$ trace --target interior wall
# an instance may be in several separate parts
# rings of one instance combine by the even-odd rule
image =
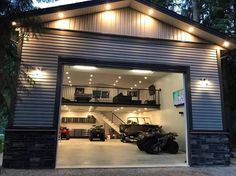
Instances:
[[[174,106],[173,97],[173,92],[177,90],[180,90],[184,88],[183,81],[183,74],[171,73],[167,75],[158,80],[155,84],[156,88],[161,88],[160,100],[161,104],[160,111],[155,111],[146,113],[146,114],[151,116],[154,123],[161,125],[162,125],[165,132],[176,132],[178,135],[177,140],[178,144],[179,142],[180,150],[184,151],[186,150],[185,139],[185,132],[186,134],[185,127],[185,116],[178,113],[182,112],[185,113],[185,107],[183,106],[176,107]]]

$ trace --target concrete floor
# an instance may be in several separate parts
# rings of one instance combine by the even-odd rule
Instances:
[[[97,167],[95,168],[104,167],[138,167],[142,166],[143,167],[149,167],[158,166],[162,167],[167,166],[186,166],[185,159],[185,153],[181,153],[173,155],[164,153],[156,155],[151,155],[144,152],[139,151],[139,150],[135,144],[127,143],[121,143],[119,139],[107,140],[104,142],[97,141],[91,142],[87,139],[71,139],[69,140],[63,140],[59,142],[59,145],[57,159],[57,168],[84,168]]]

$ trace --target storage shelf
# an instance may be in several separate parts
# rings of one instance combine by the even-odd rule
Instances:
[[[110,107],[121,107],[121,106],[125,107],[129,107],[146,108],[151,108],[160,109],[160,104],[151,105],[145,104],[125,104],[109,102],[83,102],[67,101],[62,101],[62,105],[80,106],[93,106]]]

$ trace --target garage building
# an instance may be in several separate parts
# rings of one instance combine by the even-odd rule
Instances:
[[[3,160],[3,166],[7,168],[73,168],[96,167],[143,167],[213,165],[226,165],[230,163],[228,134],[224,116],[224,108],[221,81],[221,54],[236,48],[236,42],[222,34],[144,0],[113,0],[109,1],[91,1],[33,11],[27,15],[40,17],[45,27],[36,38],[32,36],[24,40],[21,49],[22,63],[31,65],[34,69],[29,72],[36,82],[34,88],[24,81],[25,86],[30,89],[30,94],[19,90],[14,109],[14,116],[8,125],[5,136],[5,144]],[[162,152],[152,155],[139,150],[136,145],[137,140],[131,136],[126,137],[120,128],[125,125],[156,125],[161,126],[164,134],[171,132],[177,133],[176,140],[180,150],[175,154]],[[91,138],[91,132],[93,128],[101,128],[104,132],[104,142]]]

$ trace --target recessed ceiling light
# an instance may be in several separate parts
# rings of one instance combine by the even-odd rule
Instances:
[[[66,72],[67,76],[69,73],[70,72]]]
[[[118,79],[122,79],[122,77],[120,76],[118,76]]]
[[[92,81],[91,77],[89,80],[90,81]]]
[[[71,83],[71,81],[68,82]]]
[[[131,70],[131,72],[138,74],[153,74],[153,71],[149,70],[143,70],[133,69],[135,70]]]
[[[118,107],[117,111],[121,110],[119,109]]]
[[[91,84],[91,82],[88,83]]]
[[[64,13],[60,12],[59,14],[58,12],[58,17],[60,18],[64,18]]]
[[[117,80],[114,82],[118,83],[120,81]]]
[[[135,87],[137,87],[137,84],[134,84]]]
[[[133,87],[129,88],[132,89],[133,89]]]
[[[121,109],[124,109],[122,106]]]
[[[70,77],[67,77],[67,79],[70,79]]]
[[[114,86],[116,86],[115,82],[113,85]]]
[[[93,77],[92,73],[90,76],[91,77]]]
[[[154,13],[153,9],[149,9],[148,14],[151,15]]]
[[[147,108],[144,108],[144,110],[147,110]]]
[[[106,4],[106,10],[110,10],[111,9],[111,5],[110,4]]]
[[[230,43],[228,41],[224,41],[223,46],[225,47],[229,47]]]
[[[147,79],[147,77],[144,77],[144,79]]]
[[[14,21],[12,21],[12,26],[16,26],[16,22]]]
[[[75,65],[77,66],[72,66],[75,68],[81,70],[95,70],[98,68],[93,66],[89,66]]]
[[[139,81],[139,84],[143,83],[141,82],[143,81]]]
[[[191,26],[188,30],[189,32],[193,32],[194,30],[193,26],[192,28]]]
[[[67,105],[62,106],[65,108],[66,106]]]
[[[72,86],[72,84],[69,85]]]

